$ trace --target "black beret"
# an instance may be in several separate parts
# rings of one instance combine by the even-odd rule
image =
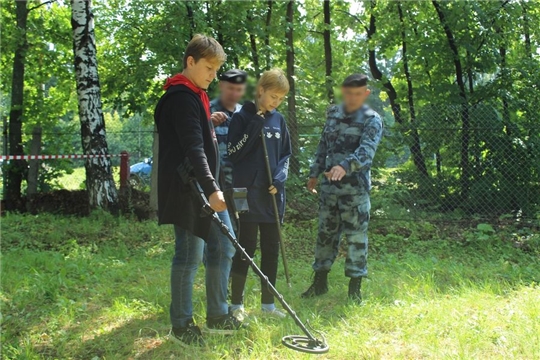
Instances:
[[[232,69],[223,73],[219,76],[219,80],[233,83],[238,84],[242,84],[246,83],[247,79],[247,73],[244,71],[237,69]]]

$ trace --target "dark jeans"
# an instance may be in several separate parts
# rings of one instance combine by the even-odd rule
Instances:
[[[271,284],[275,286],[277,274],[279,253],[279,235],[277,226],[273,223],[262,223],[240,222],[240,235],[239,240],[240,244],[246,251],[250,257],[253,257],[257,246],[257,233],[260,232],[261,266],[261,270],[268,278]],[[231,298],[232,304],[243,304],[244,289],[249,265],[238,250],[234,256],[231,271],[232,284],[231,285]],[[261,279],[261,290],[262,288],[261,301],[264,304],[274,304],[274,298],[268,289],[264,281]]]
[[[208,237],[206,241],[175,225],[175,235],[176,239],[175,254],[172,262],[171,277],[171,293],[172,299],[170,309],[170,319],[173,327],[185,327],[192,316],[193,309],[192,302],[192,294],[195,275],[204,257],[204,262],[206,270],[206,283],[207,317],[218,317],[228,313],[227,294],[228,282],[233,255],[235,250],[229,239],[224,235],[216,224],[212,223]],[[218,213],[221,220],[231,229],[228,211]]]

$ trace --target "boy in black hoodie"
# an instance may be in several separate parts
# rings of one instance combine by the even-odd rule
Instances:
[[[159,134],[158,199],[158,216],[160,224],[174,224],[176,243],[171,272],[171,296],[170,317],[172,325],[171,338],[187,344],[203,345],[201,330],[193,322],[192,292],[195,274],[204,256],[206,269],[207,327],[209,331],[229,334],[241,327],[237,319],[229,315],[227,303],[227,287],[234,248],[228,239],[209,218],[200,216],[201,208],[188,185],[182,183],[178,170],[179,166],[189,162],[193,169],[193,173],[209,201],[211,207],[228,226],[232,228],[222,192],[219,156],[215,132],[210,119],[209,100],[205,90],[214,79],[226,56],[221,46],[215,39],[201,35],[195,35],[186,48],[183,61],[183,72],[168,79],[164,87],[166,91],[156,107],[155,120]]]

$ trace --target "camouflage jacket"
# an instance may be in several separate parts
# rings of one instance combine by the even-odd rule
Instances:
[[[324,172],[330,170],[333,166],[340,165],[348,172],[340,182],[331,182],[324,177],[321,186],[322,191],[338,194],[354,194],[371,190],[371,175],[370,170],[377,147],[382,138],[383,124],[380,115],[365,105],[357,111],[351,114],[345,114],[342,106],[331,106],[327,111],[327,120],[317,150],[314,162],[310,169],[310,177],[317,177]]]

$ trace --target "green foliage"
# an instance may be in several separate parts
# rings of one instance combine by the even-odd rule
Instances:
[[[491,234],[496,232],[490,224],[486,224],[482,223],[477,225],[477,230],[485,234]]]

